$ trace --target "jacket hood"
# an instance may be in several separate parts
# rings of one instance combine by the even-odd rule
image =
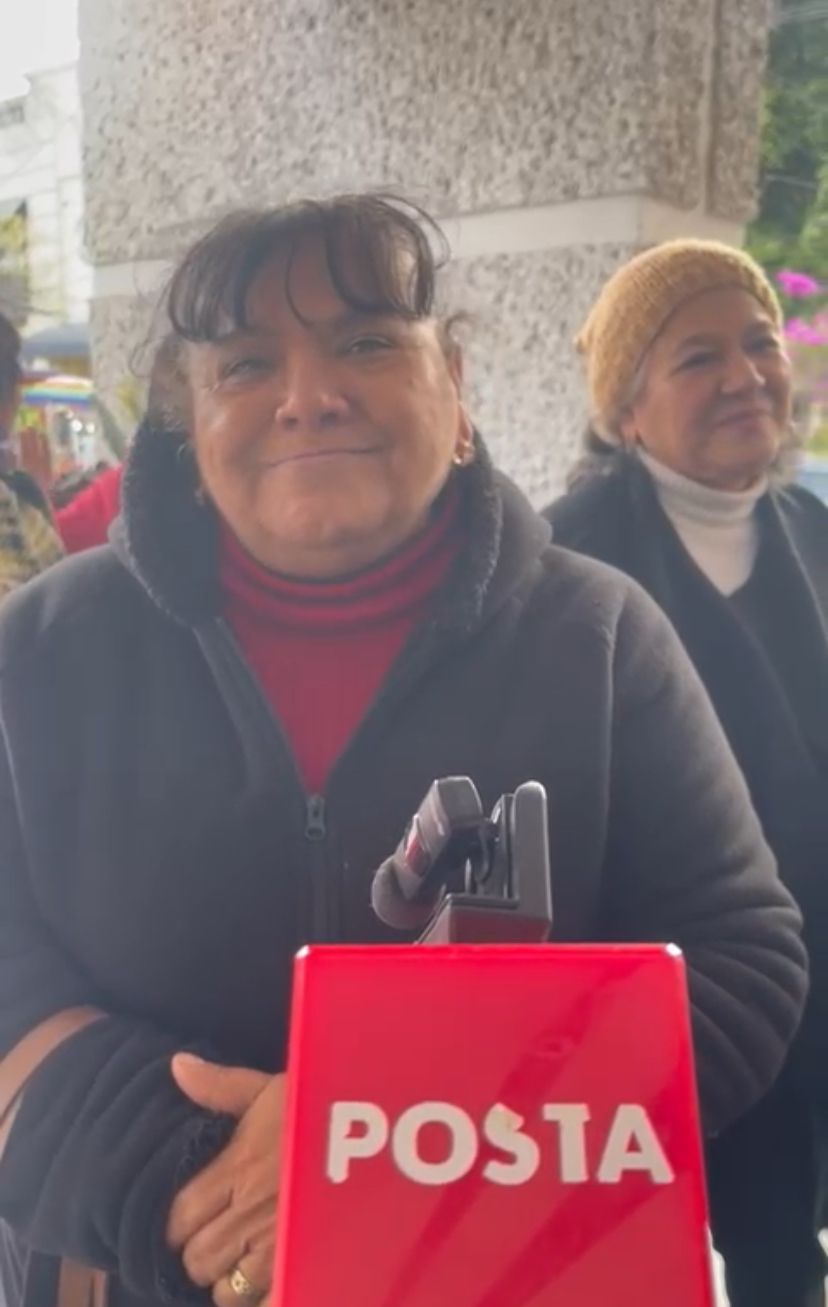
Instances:
[[[145,421],[138,429],[126,462],[122,491],[122,512],[109,532],[117,556],[158,607],[170,617],[187,626],[198,627],[221,613],[221,599],[217,577],[218,535],[216,509],[199,497],[195,463],[180,432],[165,431]],[[508,478],[494,469],[483,439],[476,433],[476,459],[468,466],[453,472],[461,485],[461,515],[465,538],[460,556],[446,583],[435,616],[439,625],[467,631],[498,607],[525,578],[550,540],[550,527],[534,511],[526,498]]]

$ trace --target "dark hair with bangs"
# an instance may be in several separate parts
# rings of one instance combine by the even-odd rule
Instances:
[[[342,195],[328,200],[308,200],[283,207],[229,214],[187,252],[170,279],[165,296],[166,311],[174,336],[192,343],[212,343],[232,332],[248,328],[247,303],[252,284],[263,267],[275,257],[284,258],[285,295],[294,313],[301,318],[291,291],[292,270],[298,253],[310,241],[318,241],[323,249],[331,282],[343,302],[357,313],[397,315],[411,320],[429,317],[434,310],[437,273],[449,257],[446,240],[438,225],[424,210],[391,194]]]

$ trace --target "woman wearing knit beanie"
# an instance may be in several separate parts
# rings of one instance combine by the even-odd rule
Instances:
[[[824,1259],[818,1243],[822,1160],[817,1140],[828,1116],[828,512],[815,497],[783,481],[782,466],[790,447],[791,380],[778,299],[760,267],[744,253],[712,242],[682,240],[651,248],[622,267],[604,287],[577,341],[586,363],[593,421],[569,491],[546,511],[558,543],[613,564],[638,580],[669,614],[708,690],[744,772],[781,874],[803,907],[812,960],[812,1001],[793,1056],[771,1095],[709,1147],[709,1169],[714,1238],[725,1259],[732,1307],[813,1307],[824,1302]]]

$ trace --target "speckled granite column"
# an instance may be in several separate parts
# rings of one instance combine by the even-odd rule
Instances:
[[[760,85],[768,17],[768,0],[515,0],[140,0],[81,0],[81,78],[86,121],[87,244],[98,273],[93,325],[99,383],[110,396],[126,376],[161,266],[202,223],[229,207],[370,186],[400,188],[445,218],[458,255],[451,281],[453,299],[476,316],[468,346],[472,407],[500,458],[540,503],[558,486],[583,424],[583,393],[570,340],[600,282],[619,261],[652,240],[679,233],[711,232],[736,241],[754,203]]]

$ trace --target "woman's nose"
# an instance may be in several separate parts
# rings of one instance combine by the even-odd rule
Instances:
[[[280,378],[280,393],[275,413],[278,423],[288,429],[307,428],[311,430],[335,424],[349,416],[349,404],[338,383],[335,371],[320,358],[304,353],[287,360]]]
[[[727,359],[726,368],[722,389],[727,393],[737,393],[743,390],[754,389],[764,389],[766,385],[766,380],[760,365],[756,359],[742,349],[732,351]]]

